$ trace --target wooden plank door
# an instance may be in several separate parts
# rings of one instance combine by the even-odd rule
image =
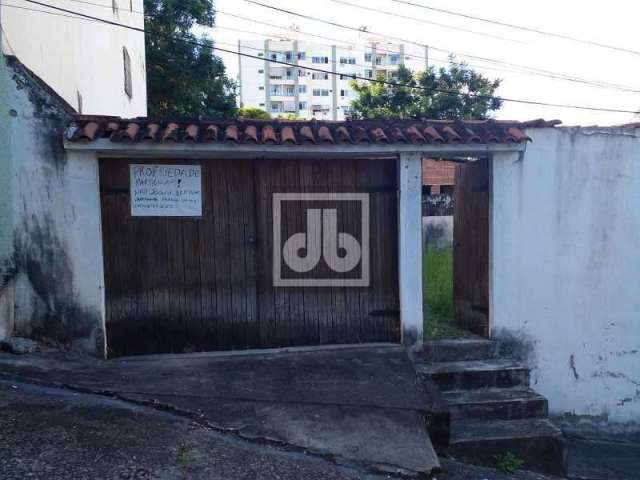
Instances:
[[[489,333],[489,220],[490,185],[489,164],[488,159],[481,159],[475,162],[464,163],[456,166],[455,181],[454,226],[453,234],[454,254],[453,288],[454,292],[454,306],[456,321],[462,327],[475,334],[488,337]]]
[[[108,347],[111,355],[194,351],[257,347],[260,339],[256,299],[256,225],[253,162],[249,160],[202,161],[202,218],[132,217],[130,210],[129,179],[129,163],[145,163],[120,159],[103,159],[100,163],[100,176]],[[163,162],[155,160],[148,163],[190,164],[195,162],[179,160]]]
[[[260,319],[260,342],[262,346],[279,346],[398,341],[400,336],[399,311],[397,223],[397,179],[396,162],[392,160],[354,159],[266,159],[255,162],[256,201],[258,205],[258,307]],[[273,286],[273,193],[365,193],[369,195],[370,247],[370,285],[366,287]],[[288,211],[283,217],[282,238],[307,230],[305,210]],[[339,216],[338,231],[356,229],[362,218],[361,212],[355,204],[348,204]]]

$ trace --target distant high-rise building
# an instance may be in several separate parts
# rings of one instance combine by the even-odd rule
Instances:
[[[308,119],[342,120],[348,117],[351,103],[356,95],[351,86],[354,77],[377,78],[381,72],[386,80],[393,80],[399,67],[405,60],[403,45],[382,44],[370,42],[351,48],[323,45],[293,40],[239,40],[237,52],[259,58],[238,55],[239,63],[238,79],[239,85],[238,98],[240,107],[258,107],[275,116],[293,114]],[[333,72],[338,74],[326,73],[322,71]]]

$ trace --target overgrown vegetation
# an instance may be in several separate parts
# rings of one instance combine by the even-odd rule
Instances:
[[[451,248],[441,250],[427,249],[423,257],[423,281],[425,293],[427,309],[428,313],[442,317],[453,317],[454,312],[453,307],[453,253]]]
[[[238,116],[249,119],[270,120],[272,116],[266,111],[256,107],[243,107],[238,110]]]
[[[496,467],[500,470],[507,474],[511,474],[518,470],[522,468],[524,461],[508,450],[505,454],[497,455],[494,457],[496,461]]]
[[[425,338],[429,339],[454,338],[467,336],[471,335],[456,325],[454,316],[453,293],[453,253],[452,248],[441,250],[430,249],[425,251],[423,257],[423,299],[425,323]]]

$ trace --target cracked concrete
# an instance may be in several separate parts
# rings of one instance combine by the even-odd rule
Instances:
[[[2,372],[54,385],[67,386],[82,391],[112,395],[122,399],[175,412],[222,431],[234,432],[242,438],[288,446],[322,456],[369,467],[373,471],[409,475],[428,474],[439,466],[426,429],[426,414],[432,403],[431,396],[417,384],[414,370],[403,349],[396,347],[378,347],[351,349],[325,349],[296,353],[274,353],[259,355],[195,355],[144,357],[104,361],[54,354],[27,355],[19,357],[0,355],[0,368]]]

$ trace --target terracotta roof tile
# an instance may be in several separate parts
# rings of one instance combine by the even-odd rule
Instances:
[[[177,142],[178,140],[178,135],[180,130],[178,125],[175,123],[170,123],[166,127],[162,136],[162,141],[172,141]]]
[[[282,144],[295,144],[297,143],[295,134],[293,128],[290,126],[283,126],[281,130],[281,138]]]
[[[300,126],[299,134],[303,143],[308,143],[315,144],[316,142],[313,132],[310,126],[309,125],[305,125],[301,127]]]
[[[66,139],[72,142],[90,142],[102,139],[108,139],[114,142],[135,142],[139,141],[156,142],[217,142],[222,141],[233,144],[311,145],[321,143],[327,145],[338,144],[369,143],[400,144],[446,143],[457,144],[519,143],[531,140],[523,131],[527,128],[554,127],[559,121],[534,120],[529,122],[521,122],[490,120],[429,120],[425,119],[403,120],[356,120],[340,122],[324,121],[279,121],[241,119],[231,120],[163,121],[141,118],[127,120],[112,117],[78,116],[66,131]]]
[[[262,127],[262,144],[277,144],[278,142],[276,133],[274,127],[271,125],[266,125]]]
[[[204,136],[205,141],[216,142],[218,141],[219,137],[220,129],[217,125],[211,124],[206,127],[206,130]]]
[[[257,144],[258,142],[258,136],[257,129],[255,125],[247,125],[244,130],[244,143],[253,143]]]
[[[321,142],[325,143],[334,144],[335,142],[330,130],[328,127],[323,125],[318,128],[318,136]]]
[[[240,142],[238,130],[238,126],[235,124],[230,124],[232,125],[228,125],[225,129],[224,138],[225,142],[241,143]]]
[[[185,140],[197,142],[198,140],[198,133],[200,129],[198,125],[192,124],[190,124],[185,127]]]

